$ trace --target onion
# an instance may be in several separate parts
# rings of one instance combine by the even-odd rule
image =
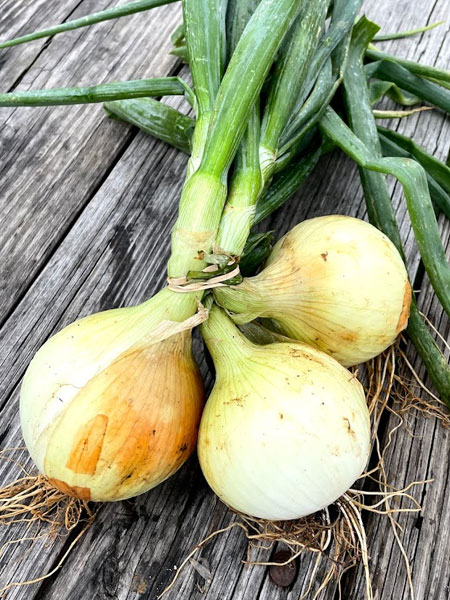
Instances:
[[[71,496],[94,501],[114,501],[141,494],[165,480],[183,464],[195,447],[204,394],[200,374],[191,354],[191,334],[188,330],[170,336],[171,325],[175,331],[179,323],[166,320],[177,310],[180,316],[191,309],[192,300],[164,290],[149,301],[137,307],[116,309],[91,315],[71,324],[48,340],[34,357],[25,375],[21,391],[20,410],[23,435],[28,449],[40,472],[46,476],[54,486]]]
[[[392,242],[376,228],[361,220],[341,215],[333,215],[306,220],[294,228],[276,244],[263,271],[255,277],[248,278],[239,286],[219,288],[215,291],[216,299],[222,306],[235,313],[235,322],[244,323],[259,317],[272,319],[271,326],[278,332],[316,347],[331,355],[345,366],[361,363],[379,354],[395,341],[397,335],[407,326],[411,297],[411,289],[404,263]]]
[[[203,413],[199,432],[198,451],[201,467],[209,484],[223,502],[238,511],[255,517],[275,520],[294,519],[310,514],[330,504],[345,492],[361,474],[368,460],[370,447],[370,428],[368,411],[362,386],[353,375],[331,357],[302,343],[274,343],[264,346],[254,345],[245,338],[221,309],[212,307],[208,321],[202,326],[202,332],[216,368],[216,381]]]

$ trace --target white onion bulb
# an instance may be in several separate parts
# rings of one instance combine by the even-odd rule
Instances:
[[[182,465],[195,448],[198,426],[203,405],[203,383],[191,353],[191,331],[186,331],[161,339],[161,322],[170,330],[170,320],[177,312],[181,321],[192,314],[191,300],[165,290],[140,306],[111,310],[91,315],[71,324],[48,340],[36,354],[25,375],[21,390],[20,407],[22,430],[27,447],[40,472],[46,476],[54,486],[71,496],[94,501],[110,501],[123,499],[143,493],[166,479]]]
[[[259,317],[267,317],[276,331],[319,348],[347,366],[363,362],[377,355],[390,346],[407,324],[411,299],[411,289],[404,264],[394,245],[383,233],[364,221],[347,216],[333,215],[306,220],[295,227],[276,244],[263,271],[254,277],[248,278],[240,285],[218,288],[214,293],[219,304],[235,314],[233,318],[237,323],[244,323]]]
[[[345,492],[361,474],[368,460],[370,448],[370,434],[369,415],[362,387],[355,377],[331,357],[304,344],[293,342],[257,346],[249,342],[236,328],[222,310],[214,307],[207,322],[201,328],[216,367],[216,381],[203,413],[199,432],[198,453],[202,470],[209,484],[221,500],[237,511],[256,517],[274,520],[295,519],[312,513],[329,505]]]

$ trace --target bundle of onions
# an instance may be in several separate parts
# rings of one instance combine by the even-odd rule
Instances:
[[[194,447],[203,396],[203,387],[190,353],[190,335],[179,330],[188,331],[199,322],[195,314],[201,293],[175,294],[167,289],[139,307],[94,315],[71,325],[46,343],[33,360],[25,377],[21,395],[21,423],[26,444],[38,468],[54,485],[70,495],[97,501],[117,500],[143,493],[168,477],[182,464]],[[241,37],[222,81],[225,48],[224,11],[214,2],[205,3],[194,1],[184,2],[184,18],[193,26],[187,28],[196,96],[197,122],[193,136],[192,153],[180,201],[178,218],[173,228],[168,274],[171,282],[183,280],[190,271],[201,271],[205,264],[201,257],[212,251],[227,197],[227,174],[254,104],[283,40],[302,9],[302,0],[263,0],[255,10]],[[163,93],[179,93],[180,82],[165,81]],[[80,94],[84,97],[105,99],[103,88]],[[161,94],[161,85],[146,85],[144,95]],[[321,0],[321,17],[326,0]],[[252,11],[245,11],[247,21]]]
[[[241,285],[220,288],[215,291],[217,301],[233,313],[234,321],[244,323],[260,317],[271,319],[271,326],[281,333],[314,346],[329,354],[346,366],[358,364],[379,354],[395,341],[397,335],[407,326],[411,297],[411,290],[406,269],[398,251],[389,239],[377,229],[362,220],[340,215],[333,215],[307,220],[296,226],[277,243],[269,257],[266,266],[258,275],[245,279]]]
[[[411,220],[427,271],[443,305],[450,311],[448,288],[450,278],[423,169],[409,159],[381,159],[362,59],[374,27],[362,18],[355,27],[359,0],[183,0],[184,27],[174,36],[191,70],[193,89],[179,78],[162,78],[69,89],[22,92],[0,95],[0,106],[64,104],[110,100],[108,109],[191,154],[172,237],[168,288],[140,306],[101,313],[77,321],[49,340],[35,356],[26,374],[21,393],[21,421],[26,444],[39,470],[61,491],[83,500],[113,501],[143,493],[173,474],[194,450],[203,403],[203,386],[191,353],[190,329],[200,321],[194,316],[212,266],[225,284],[231,259],[243,255],[252,225],[282,204],[302,182],[331,141],[352,156],[362,168],[396,175],[405,187]],[[344,367],[367,360],[384,350],[407,324],[412,291],[400,254],[386,236],[361,220],[338,216],[313,219],[297,226],[276,245],[262,272],[238,285],[215,288],[215,298],[239,324],[265,317],[273,330],[297,340],[258,346],[243,337],[224,310],[214,305],[202,332],[216,365],[217,379],[200,423],[199,460],[209,484],[228,506],[252,516],[274,520],[298,518],[324,508],[344,493],[363,472],[370,450],[369,416],[361,384]],[[416,312],[412,313],[413,337],[440,392],[448,396],[449,368]],[[349,73],[356,74],[360,68],[362,98],[350,112],[353,134],[328,105],[344,77],[350,90]],[[401,248],[390,203],[365,186],[370,218]],[[141,0],[93,15],[92,23],[174,1],[170,0]],[[147,97],[184,94],[195,111],[195,120]],[[12,41],[11,45],[88,24],[87,18]],[[439,94],[425,98],[439,106],[448,106]],[[364,130],[369,131],[376,141],[365,139]]]
[[[70,496],[92,501],[114,501],[138,495],[152,488],[172,475],[186,460],[195,448],[204,395],[202,380],[191,353],[191,330],[179,331],[181,324],[168,320],[177,312],[181,317],[189,311],[192,300],[164,290],[145,303],[136,307],[115,309],[91,315],[71,324],[48,340],[36,354],[25,375],[21,391],[20,406],[22,429],[27,448],[39,470],[54,486]]]
[[[202,326],[202,333],[216,366],[216,381],[203,413],[199,434],[198,451],[201,466],[208,483],[222,500],[234,509],[254,517],[276,520],[299,518],[324,508],[344,493],[361,474],[369,457],[370,443],[369,415],[362,386],[354,376],[330,356],[304,344],[293,342],[258,346],[246,339],[221,309],[213,306],[208,320]]]

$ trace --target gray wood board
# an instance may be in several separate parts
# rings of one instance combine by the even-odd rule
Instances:
[[[22,445],[17,412],[19,382],[32,355],[52,333],[80,316],[106,308],[141,302],[164,284],[170,229],[175,216],[186,160],[181,154],[122,124],[107,121],[98,106],[2,110],[0,118],[5,120],[0,136],[3,145],[1,173],[4,193],[2,228],[2,303],[6,320],[2,329],[2,362],[0,366],[3,447]],[[9,598],[156,598],[192,547],[212,531],[233,522],[233,516],[207,488],[194,456],[173,478],[138,499],[102,507],[98,519],[55,576],[31,587],[12,589]],[[19,89],[69,85],[168,73],[177,68],[173,59],[167,56],[167,36],[179,17],[179,7],[171,7],[55,37],[47,47],[36,41],[38,50],[25,61],[19,47],[4,53],[10,74],[10,87],[14,86],[14,66],[21,77]],[[413,564],[417,598],[447,598],[449,575],[448,554],[449,534],[437,524],[450,516],[448,477],[448,433],[434,421],[412,414],[406,427],[394,434],[387,465],[391,483],[400,486],[415,479],[435,478],[418,497],[424,500],[424,515],[403,515],[401,537]],[[249,567],[240,562],[247,557],[247,543],[237,528],[215,539],[200,553],[212,572],[212,581],[202,594],[203,580],[190,565],[166,598],[299,598],[314,563],[307,554],[301,561],[300,575],[290,591],[275,587],[263,567]],[[355,166],[338,152],[326,158],[295,198],[266,224],[280,235],[304,217],[337,212],[364,217],[364,204]],[[372,571],[376,598],[408,598],[405,571],[385,518],[367,516]],[[41,575],[54,567],[70,540],[58,539],[50,541],[39,539],[27,545],[9,545],[0,555],[0,585]],[[442,158],[450,127],[441,114],[431,111],[391,125],[409,135]],[[449,45],[441,47],[445,26],[423,36],[384,45],[404,56],[444,67]],[[368,16],[382,24],[385,31],[412,28],[418,24],[410,2],[383,1],[367,7]],[[418,257],[398,184],[390,182],[412,275],[417,271]],[[447,338],[450,327],[424,281],[420,298],[424,310]],[[421,5],[421,22],[433,22],[445,16],[445,2],[426,1]],[[362,573],[354,569],[346,578],[345,598],[363,599]],[[0,462],[0,481],[7,481],[18,473],[14,463]],[[0,531],[1,543],[25,534],[25,525]],[[72,18],[113,3],[81,2]],[[30,19],[37,27],[47,22],[38,11],[38,3],[29,3]],[[13,35],[25,25],[24,16],[7,21]],[[442,221],[443,238],[448,246],[449,226]],[[319,598],[332,599],[336,589],[332,586]],[[388,419],[386,431],[395,423]]]

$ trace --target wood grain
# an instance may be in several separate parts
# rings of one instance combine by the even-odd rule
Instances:
[[[1,188],[7,192],[2,202],[0,298],[4,323],[1,331],[0,392],[2,448],[22,445],[17,410],[19,382],[32,355],[52,333],[80,316],[111,307],[139,303],[164,284],[170,229],[174,220],[186,163],[184,155],[126,126],[106,119],[99,106],[54,109],[2,109],[0,137],[3,149],[0,170]],[[129,501],[103,506],[94,525],[72,552],[62,569],[43,583],[11,589],[8,598],[53,600],[157,598],[189,551],[208,534],[233,522],[233,516],[207,488],[194,456],[174,477],[145,495]],[[1,86],[23,89],[166,74],[177,68],[173,59],[167,56],[169,32],[179,20],[179,7],[175,6],[55,37],[47,47],[43,41],[4,52],[9,80]],[[449,433],[433,420],[411,413],[407,426],[394,433],[387,462],[389,480],[397,486],[432,476],[436,480],[417,492],[425,510],[419,515],[403,515],[401,538],[412,563],[417,598],[448,598],[450,575],[448,558],[449,532],[442,524],[450,517],[448,469]],[[212,573],[209,583],[189,564],[166,598],[294,600],[304,592],[315,562],[308,554],[301,558],[298,578],[290,589],[279,588],[270,580],[266,568],[242,564],[247,557],[247,542],[237,527],[217,537],[195,557]],[[311,178],[290,203],[264,224],[281,235],[302,218],[336,212],[365,217],[364,203],[356,169],[349,159],[337,152],[324,158]],[[372,572],[376,599],[409,599],[404,567],[386,518],[367,516]],[[0,552],[0,586],[15,580],[30,579],[53,569],[73,535],[69,539],[39,540],[23,545],[12,544]],[[423,0],[419,16],[408,1],[383,0],[367,6],[367,13],[387,31],[410,28],[445,17],[446,0]],[[8,20],[3,37],[23,33],[28,20],[35,26],[65,18],[70,9],[76,9],[71,18],[114,4],[106,2],[61,3],[60,14],[48,8],[50,3],[27,2]],[[414,138],[442,159],[448,150],[449,124],[438,111],[430,111],[390,125]],[[448,24],[419,37],[383,44],[400,55],[445,67],[449,43]],[[389,181],[413,279],[417,272],[416,286],[422,284],[418,261],[399,185]],[[422,307],[444,336],[449,336],[449,323],[424,281],[419,299]],[[344,595],[348,600],[364,599],[362,572],[356,569],[346,576]],[[0,544],[28,533],[25,523],[0,531]],[[15,463],[0,461],[0,481],[8,481],[19,472]],[[450,226],[441,219],[444,243],[449,247]],[[318,598],[332,600],[337,589],[332,585]],[[420,366],[411,348],[407,352],[418,370]],[[395,423],[394,416],[385,422],[386,434]],[[0,6],[9,8],[12,0],[2,0]],[[202,370],[210,384],[206,366],[202,361]],[[262,550],[252,557],[268,558]],[[19,460],[26,461],[26,453],[18,454]]]

